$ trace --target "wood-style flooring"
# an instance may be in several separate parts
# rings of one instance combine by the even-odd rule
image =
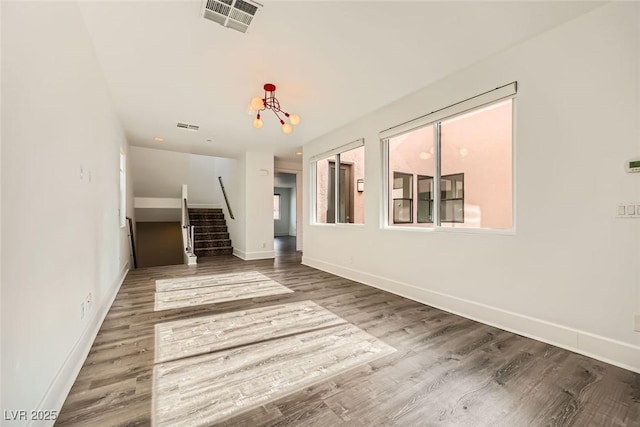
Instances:
[[[386,344],[397,351],[332,376],[328,379],[281,397],[263,402],[254,408],[222,421],[219,425],[242,426],[640,426],[640,375],[546,344],[476,322],[388,293],[301,265],[299,252],[291,252],[270,260],[245,262],[231,256],[200,259],[197,267],[168,266],[134,270],[129,273],[95,341],[88,357],[63,407],[57,424],[85,426],[148,425],[152,423],[152,402],[162,403],[163,395],[154,395],[154,371],[161,370],[166,353],[156,354],[156,341],[163,328],[183,322],[205,322],[212,316],[245,310],[264,309],[287,303],[311,301]],[[154,311],[155,282],[159,279],[256,271],[295,292],[213,304]],[[193,426],[176,410],[158,407],[171,417],[173,425]],[[200,348],[196,357],[214,358],[216,353]],[[264,333],[265,343],[274,338],[271,330]]]

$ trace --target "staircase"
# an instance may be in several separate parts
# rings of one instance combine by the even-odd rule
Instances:
[[[196,256],[202,257],[232,254],[233,250],[227,229],[226,222],[222,209],[213,209],[189,208],[189,219],[192,226],[194,226],[194,251]]]

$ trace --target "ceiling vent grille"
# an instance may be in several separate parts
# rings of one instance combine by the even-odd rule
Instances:
[[[177,123],[177,127],[180,128],[192,131],[197,131],[199,130],[199,126],[197,125],[182,123]]]
[[[203,17],[226,27],[245,33],[252,21],[252,20],[261,4],[248,0],[204,0],[202,13]]]

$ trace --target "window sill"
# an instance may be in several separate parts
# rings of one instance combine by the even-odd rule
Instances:
[[[450,228],[444,227],[433,228],[413,227],[383,226],[382,229],[386,231],[418,232],[419,233],[456,233],[486,235],[496,235],[515,236],[516,232],[515,229],[502,230],[482,228]]]
[[[327,227],[348,228],[363,228],[365,224],[347,223],[336,223],[338,224],[332,223],[311,223],[310,226]]]

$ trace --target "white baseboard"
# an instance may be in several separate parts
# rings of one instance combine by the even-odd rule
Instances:
[[[271,259],[275,258],[275,251],[266,251],[246,252],[238,249],[234,247],[233,251],[233,255],[243,260],[252,260],[267,259]]]
[[[583,331],[487,305],[418,287],[390,279],[308,257],[303,255],[302,264],[377,288],[458,315],[492,326],[566,349],[640,374],[640,347]]]
[[[113,293],[105,303],[91,320],[80,337],[77,341],[58,372],[55,377],[37,408],[40,411],[48,412],[54,410],[60,411],[87,357],[100,328],[116,297],[125,278],[129,271],[129,264],[127,263],[122,270],[120,275],[115,284]],[[54,424],[54,421],[31,421],[27,426],[50,426]]]

